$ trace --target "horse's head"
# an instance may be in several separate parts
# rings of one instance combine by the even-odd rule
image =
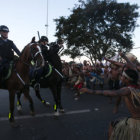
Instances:
[[[31,52],[31,57],[32,59],[35,63],[36,67],[44,66],[45,64],[45,62],[42,54],[41,49],[39,45],[35,40],[35,37],[33,37],[31,43],[29,44]]]
[[[22,61],[27,62],[25,63],[30,63],[33,59],[33,63],[34,62],[36,67],[40,67],[44,66],[45,62],[42,54],[41,49],[38,43],[36,42],[35,41],[35,37],[34,37],[31,42],[32,43],[30,43],[23,49],[21,57]]]
[[[44,66],[45,62],[42,54],[41,49],[38,43],[32,43],[30,44],[31,56],[32,60],[35,62],[35,66],[38,67]]]

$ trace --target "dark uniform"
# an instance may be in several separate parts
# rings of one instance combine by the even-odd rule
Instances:
[[[14,58],[14,50],[18,56],[20,56],[20,52],[12,41],[8,39],[4,40],[0,37],[0,56],[2,59],[3,61],[3,59],[9,61],[13,60]]]
[[[47,61],[49,52],[48,46],[42,45],[40,46],[42,53],[42,54],[44,58],[45,61]]]
[[[35,82],[34,88],[35,90],[39,90],[40,88],[40,83],[39,85],[40,79],[40,78],[42,75],[45,68],[44,66],[43,68],[41,68],[36,70],[33,68],[34,69],[30,69],[30,75],[32,75],[32,78],[35,78],[36,84]],[[40,41],[39,39],[40,46],[44,60],[47,61],[48,55],[48,47],[47,46],[48,42],[48,38],[45,36],[41,36]]]
[[[41,36],[40,41],[39,39],[40,46],[42,53],[43,56],[45,61],[47,61],[47,57],[48,51],[49,50],[47,44],[48,46],[48,38],[45,36]]]
[[[18,56],[20,56],[20,52],[13,42],[14,41],[12,41],[8,39],[3,37],[1,33],[0,42],[0,80],[2,79],[2,75],[3,75],[8,66],[10,61],[14,60],[14,50]],[[1,26],[0,27],[0,31],[3,32],[9,32],[9,31],[8,27],[7,27],[3,25]]]

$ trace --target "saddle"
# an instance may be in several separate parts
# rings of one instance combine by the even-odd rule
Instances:
[[[13,67],[13,61],[10,61],[10,63],[6,63],[1,66],[0,74],[1,72],[0,76],[1,74],[1,81],[5,81],[5,80],[9,79],[9,78],[11,75]]]
[[[41,68],[37,69],[33,68],[30,69],[30,74],[29,72],[30,78],[30,82],[31,86],[34,82],[39,82],[40,80],[48,78],[51,74],[52,72],[52,66],[49,64],[45,64],[45,66]]]

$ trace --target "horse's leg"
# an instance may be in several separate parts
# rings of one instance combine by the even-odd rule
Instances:
[[[57,86],[57,95],[58,107],[60,108],[60,112],[63,113],[64,113],[64,110],[61,103],[61,95],[62,83],[59,83]]]
[[[59,107],[58,100],[57,91],[57,87],[55,86],[50,86],[50,91],[51,89],[55,102],[54,109],[55,113],[54,116],[59,116]]]
[[[10,123],[13,123],[14,121],[14,105],[15,97],[15,93],[13,92],[9,92],[9,102],[10,102],[9,106],[10,110],[9,115],[9,119]]]
[[[22,109],[22,105],[20,99],[22,92],[18,91],[20,92],[15,93],[17,94],[17,107],[18,113],[22,114],[21,113]]]
[[[12,127],[19,127],[19,125],[15,123],[14,116],[14,105],[15,97],[15,93],[16,92],[12,91],[13,92],[9,91],[9,101],[10,103],[9,104],[10,108],[9,106],[10,110],[9,115],[9,120]]]
[[[29,100],[30,103],[29,107],[30,105],[31,115],[32,115],[36,114],[34,112],[34,108],[33,101],[30,95],[29,94],[29,90],[27,90],[23,92],[25,97]]]
[[[50,107],[50,103],[42,99],[41,95],[40,94],[40,90],[35,90],[36,95],[39,100],[45,105],[49,107]]]

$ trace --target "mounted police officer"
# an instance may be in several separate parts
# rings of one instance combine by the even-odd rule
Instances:
[[[36,83],[34,86],[34,89],[39,90],[40,86],[39,81],[40,83],[40,78],[43,72],[43,70],[46,71],[48,70],[48,66],[47,63],[52,65],[52,66],[54,65],[52,61],[53,54],[58,53],[61,47],[62,49],[63,45],[63,40],[61,39],[59,39],[55,42],[51,42],[53,43],[48,44],[49,41],[47,37],[45,36],[41,36],[40,41],[39,39],[39,43],[41,48],[42,54],[46,63],[45,67],[43,68],[45,69],[40,69],[36,71],[35,77]]]
[[[39,41],[39,42],[41,46],[40,45],[42,52],[43,56],[45,60],[45,61],[49,61],[52,54],[54,53],[58,53],[59,51],[63,46],[64,41],[61,39],[59,39],[55,42],[51,42],[53,43],[48,44],[49,41],[47,37],[45,36],[41,36],[40,40]]]
[[[41,36],[40,40],[37,42],[41,45],[40,46],[42,53],[43,56],[45,61],[48,61],[48,53],[49,49],[48,42],[48,38],[45,36]],[[35,91],[36,90],[39,90],[40,88],[40,83],[39,85],[40,79],[40,78],[45,68],[46,67],[39,69],[38,69],[33,72],[34,77],[36,82],[34,86]]]
[[[41,48],[42,54],[45,60],[46,61],[47,61],[49,48],[48,43],[49,41],[47,37],[45,36],[41,36],[40,40],[39,41],[40,46]]]
[[[16,46],[13,42],[14,41],[12,41],[8,39],[9,28],[6,26],[5,25],[1,25],[0,28],[0,36],[1,34],[0,41],[0,81],[2,78],[3,72],[5,72],[5,70],[7,67],[10,61],[14,60],[14,50],[18,56],[20,56],[20,52]]]

